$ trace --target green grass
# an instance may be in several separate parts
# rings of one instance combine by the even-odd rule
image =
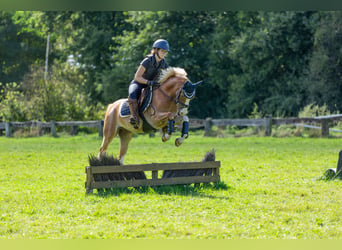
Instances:
[[[38,238],[57,239],[109,238],[114,239],[124,238],[179,239],[183,238],[196,239],[342,239],[342,205],[341,180],[325,181],[320,179],[328,168],[335,168],[341,148],[341,139],[249,137],[233,138],[205,138],[199,133],[191,134],[181,147],[176,148],[172,141],[162,143],[160,137],[150,138],[146,135],[133,138],[125,160],[125,164],[140,164],[156,162],[200,161],[207,150],[216,149],[216,160],[221,161],[221,185],[163,187],[157,188],[123,189],[102,195],[95,191],[93,195],[85,196],[85,168],[88,164],[88,154],[96,153],[102,141],[95,135],[53,138],[49,137],[21,138],[10,138],[0,137],[0,239],[34,239]],[[118,149],[118,140],[114,140],[110,147],[111,154]]]

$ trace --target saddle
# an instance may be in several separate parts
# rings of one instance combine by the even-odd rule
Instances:
[[[153,92],[153,88],[151,87],[147,87],[142,89],[140,97],[138,101],[138,108],[139,114],[142,118],[145,111],[150,105],[152,100]]]
[[[144,116],[144,113],[146,110],[150,105],[152,100],[153,92],[151,87],[147,87],[142,89],[142,92],[138,101],[138,112],[141,119],[143,123],[143,130],[145,133],[154,132],[157,130],[151,126],[146,120]],[[130,113],[128,101],[127,99],[122,105],[120,110],[120,114],[122,117],[129,116],[130,116]]]

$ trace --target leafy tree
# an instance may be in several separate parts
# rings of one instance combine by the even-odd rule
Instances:
[[[130,28],[125,21],[126,17],[125,12],[106,11],[96,12],[49,11],[47,12],[25,12],[18,18],[18,22],[25,22],[22,17],[26,16],[28,26],[38,29],[46,37],[49,33],[51,36],[51,63],[62,64],[68,61],[77,66],[79,71],[84,75],[86,82],[84,88],[89,97],[90,105],[95,105],[99,102],[103,102],[103,80],[109,80],[102,75],[114,67],[113,56],[116,52],[118,45],[113,37],[120,35],[125,30],[129,30]]]
[[[18,100],[23,100],[25,97],[23,93],[19,90],[19,86],[15,83],[9,83],[4,86],[3,87],[3,98],[1,102],[0,103],[0,116],[1,120],[6,121],[26,121],[27,119],[26,107],[27,107],[24,102],[18,102]]]
[[[116,43],[115,37],[122,34],[123,30],[129,30],[130,26],[125,21],[127,15],[123,12],[82,12],[71,15],[73,31],[77,30],[77,36],[71,46],[69,52],[75,56],[77,63],[83,66],[80,68],[86,77],[86,85],[87,91],[92,102],[92,104],[96,104],[98,102],[104,102],[103,95],[103,87],[104,81],[113,80],[104,75],[109,71],[113,69],[114,65],[113,57],[117,52],[117,46],[120,45]]]
[[[258,15],[258,24],[247,29],[239,36],[233,40],[229,52],[229,57],[236,64],[237,70],[229,76],[231,84],[228,103],[229,103],[229,113],[234,117],[244,117],[252,111],[253,103],[257,104],[263,113],[286,116],[296,115],[298,113],[303,101],[302,96],[304,91],[301,82],[301,77],[305,68],[308,64],[308,59],[311,52],[313,43],[311,26],[308,21],[313,13],[309,12],[260,12]]]
[[[284,11],[280,12],[212,11],[108,11],[97,12],[63,11],[19,11],[17,12],[0,12],[0,115],[0,119],[13,120],[45,120],[94,119],[104,113],[104,106],[120,98],[127,97],[128,86],[134,75],[139,63],[150,51],[152,43],[159,38],[167,39],[172,47],[167,59],[170,66],[184,67],[193,82],[204,79],[204,83],[197,89],[196,97],[191,104],[190,116],[199,118],[248,117],[257,106],[259,115],[271,114],[275,116],[295,116],[307,105],[327,106],[334,113],[342,110],[341,63],[342,12],[304,12]],[[46,39],[50,34],[49,72],[47,81],[43,80],[45,59]]]
[[[320,21],[315,33],[314,51],[310,62],[310,66],[305,83],[308,93],[307,104],[314,103],[320,106],[327,105],[328,109],[333,112],[337,111],[342,112],[342,98],[341,100],[342,92],[342,12],[338,11],[333,11],[331,12],[323,12],[319,13]]]
[[[38,63],[44,60],[46,42],[35,32],[28,30],[24,26],[15,23],[13,12],[7,12],[1,11],[0,14],[0,82],[4,83],[0,87],[0,102],[3,96],[5,84],[13,82],[19,83],[27,72],[28,72],[31,64]]]
[[[6,121],[19,121],[32,120],[49,121],[54,120],[58,121],[63,120],[83,120],[102,119],[104,107],[101,105],[88,105],[87,95],[79,90],[83,88],[85,84],[85,79],[74,67],[66,63],[52,66],[50,80],[44,81],[44,68],[33,67],[30,72],[24,78],[20,87],[16,84],[7,84],[5,91],[5,98],[0,104],[0,115]]]
[[[231,90],[231,75],[241,74],[241,70],[239,66],[230,55],[230,51],[233,45],[234,39],[240,36],[246,29],[250,29],[259,24],[258,13],[256,12],[245,12],[241,11],[239,12],[233,11],[235,12],[219,12],[217,15],[217,19],[213,36],[211,42],[209,60],[209,79],[211,84],[210,91],[207,91],[213,95],[209,98],[208,98],[210,113],[212,117],[226,117],[231,109],[230,106],[228,97]]]

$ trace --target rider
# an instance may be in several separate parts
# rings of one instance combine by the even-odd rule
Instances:
[[[135,74],[134,78],[131,82],[129,88],[129,93],[128,100],[130,112],[131,114],[130,119],[130,123],[137,129],[139,125],[138,104],[138,100],[140,96],[142,89],[148,86],[154,86],[158,84],[156,80],[160,74],[161,70],[165,69],[169,67],[165,59],[166,56],[169,51],[169,44],[166,40],[162,39],[157,39],[153,44],[151,52],[140,64]]]

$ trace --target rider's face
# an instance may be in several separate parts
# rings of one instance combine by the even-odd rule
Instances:
[[[159,57],[163,59],[164,58],[165,58],[168,53],[168,51],[161,49],[158,50],[159,56]]]

